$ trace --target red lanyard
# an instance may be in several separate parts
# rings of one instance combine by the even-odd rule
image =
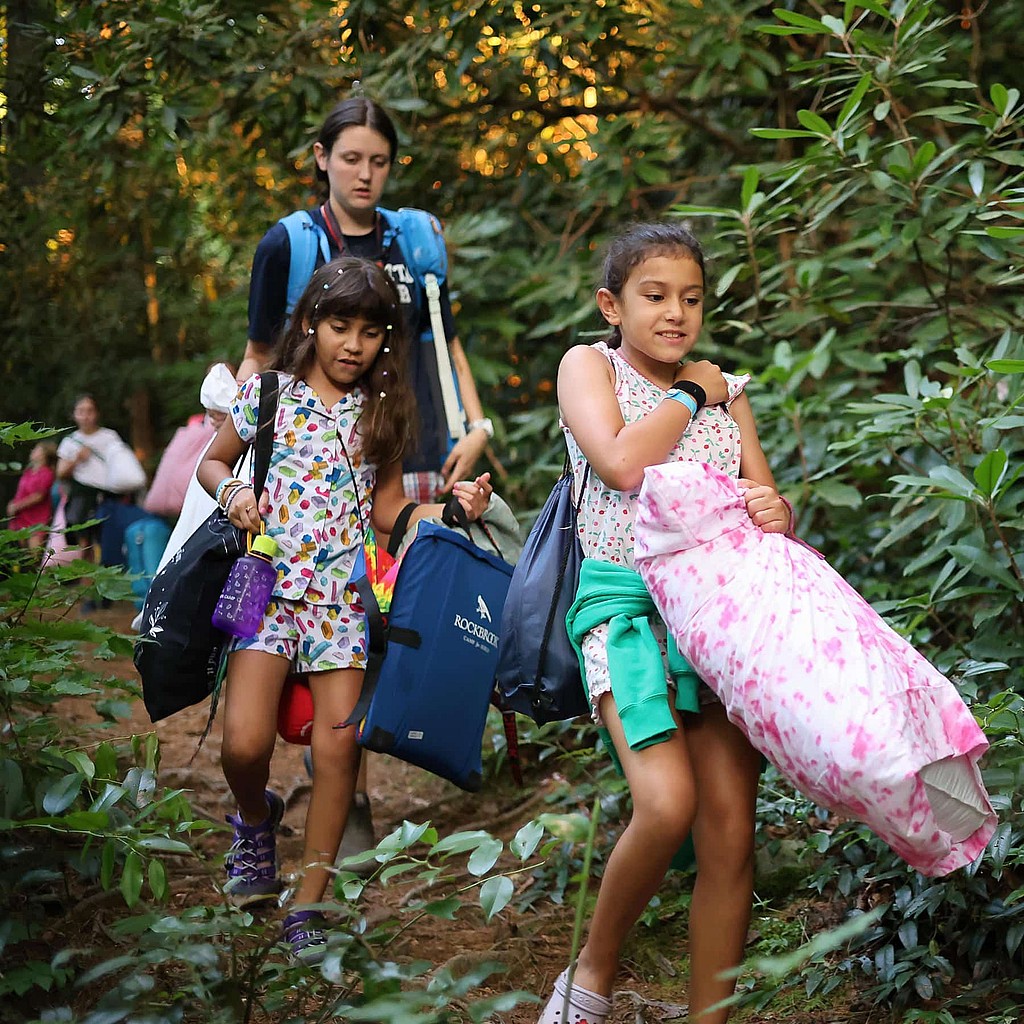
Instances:
[[[344,242],[344,235],[328,201],[322,205],[321,210],[329,236],[339,256],[345,254],[346,250]],[[376,236],[378,248],[378,255],[375,261],[378,266],[383,266],[383,243],[381,227],[381,217],[375,213],[374,232]]]

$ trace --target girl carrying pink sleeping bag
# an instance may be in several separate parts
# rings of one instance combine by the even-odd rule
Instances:
[[[749,520],[739,483],[706,463],[678,462],[647,468],[634,522],[636,566],[683,656],[723,702],[731,719],[758,749],[805,795],[836,813],[864,822],[911,866],[927,876],[943,875],[972,862],[986,847],[997,821],[982,781],[977,761],[989,744],[954,686],[889,626],[813,549],[784,534],[762,532]]]

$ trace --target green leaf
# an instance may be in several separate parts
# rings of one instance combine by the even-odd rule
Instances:
[[[832,506],[838,507],[857,508],[862,504],[863,498],[857,489],[849,485],[833,480],[823,480],[815,485],[815,494]]]
[[[750,205],[751,200],[756,190],[759,179],[759,173],[756,165],[752,165],[747,168],[744,176],[741,193],[741,209],[747,211]]]
[[[1005,475],[1008,463],[1008,455],[1001,449],[996,449],[987,453],[980,463],[975,467],[973,475],[979,491],[988,498],[994,497]]]
[[[493,841],[491,835],[482,829],[469,832],[458,832],[439,840],[432,848],[431,853],[436,854],[441,853],[452,854],[475,850],[485,842]]]
[[[965,498],[973,496],[975,487],[957,470],[949,466],[938,466],[929,471],[929,479],[951,493]]]
[[[672,207],[672,212],[677,215],[694,216],[727,217],[738,218],[738,212],[732,209],[719,207],[712,207],[682,204]]]
[[[481,843],[468,860],[467,867],[471,874],[478,876],[482,875],[491,869],[502,852],[503,844],[500,840],[490,837],[485,842]]]
[[[475,1024],[483,1024],[487,1021],[499,1020],[518,1005],[524,1002],[539,1002],[538,997],[523,991],[502,992],[484,999],[474,1002],[467,1007],[471,1021]]]
[[[752,128],[749,133],[756,137],[766,139],[812,138],[820,137],[818,132],[793,129],[765,128]]]
[[[510,852],[523,861],[527,860],[538,846],[544,834],[544,828],[540,821],[532,820],[521,827],[509,844]]]
[[[983,161],[979,160],[975,160],[969,164],[968,173],[968,180],[973,193],[977,197],[981,195],[984,189],[984,182],[985,174]]]
[[[746,264],[739,263],[726,270],[716,282],[714,290],[716,297],[720,297],[726,293],[739,273],[745,268]]]
[[[86,778],[92,780],[95,776],[95,766],[93,762],[85,752],[78,750],[70,750],[62,753],[63,758],[74,768]]]
[[[1024,373],[1024,359],[995,359],[987,361],[984,365],[987,369],[993,372],[1001,374],[1007,374]]]
[[[480,904],[485,912],[488,922],[509,903],[514,891],[513,881],[506,876],[496,876],[487,879],[481,888],[480,895]]]
[[[101,884],[104,890],[109,890],[113,880],[114,869],[116,864],[116,858],[117,848],[113,839],[108,839],[103,846],[101,857],[101,865],[100,878]]]
[[[551,835],[561,840],[566,840],[574,842],[584,842],[588,838],[590,826],[590,820],[588,816],[578,812],[564,814],[546,813],[539,815],[537,819]]]
[[[810,110],[804,109],[797,110],[797,119],[806,129],[820,136],[827,137],[832,134],[832,128],[821,116]]]
[[[1022,590],[1016,580],[1006,568],[995,560],[989,552],[974,544],[965,542],[951,545],[946,550],[961,565],[989,581],[997,582],[1008,589],[1012,593],[1018,593]]]
[[[187,844],[179,840],[175,840],[165,836],[145,836],[136,843],[139,848],[149,851],[156,851],[182,855],[190,855],[194,852]]]
[[[822,22],[805,15],[782,8],[775,8],[772,13],[781,21],[811,33],[820,33],[831,34],[830,30],[826,29]]]
[[[422,865],[415,861],[402,861],[387,866],[380,873],[379,880],[382,884],[386,884],[394,878],[404,874],[420,871],[422,870]]]
[[[137,903],[141,892],[143,881],[142,860],[138,853],[132,850],[127,855],[122,873],[120,884],[120,890],[127,906],[132,907]]]
[[[456,915],[462,904],[458,898],[454,897],[448,897],[448,898],[431,902],[426,904],[422,908],[423,912],[436,917],[450,920],[454,920]]]
[[[102,830],[110,827],[110,816],[103,811],[72,811],[62,816],[60,823],[67,831],[88,833]]]
[[[999,83],[993,83],[990,89],[990,97],[996,112],[1002,115],[1006,110],[1009,103],[1010,96],[1006,87]]]
[[[77,798],[85,778],[80,771],[64,776],[49,788],[43,798],[43,808],[48,814],[59,815],[69,807]]]
[[[23,775],[20,766],[13,759],[5,758],[0,761],[0,792],[2,792],[2,803],[0,803],[0,815],[4,818],[14,818],[18,813],[21,807],[24,788]]]
[[[830,15],[823,15],[820,22],[835,35],[842,38],[846,33],[846,26],[841,19],[835,17]]]
[[[997,227],[985,227],[985,233],[990,237],[1000,239],[1012,239],[1024,236],[1024,227]]]
[[[147,872],[150,889],[155,899],[162,902],[165,898],[168,891],[168,887],[166,871],[162,862],[157,859],[152,859],[149,863]]]
[[[994,873],[998,878],[1011,847],[1013,836],[1013,825],[1009,822],[1002,822],[997,827],[988,845],[988,851]]]
[[[872,83],[872,77],[869,71],[862,76],[841,109],[836,122],[838,127],[843,128],[856,112],[862,99],[866,94]]]

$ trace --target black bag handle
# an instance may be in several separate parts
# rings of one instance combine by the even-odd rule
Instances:
[[[278,373],[270,371],[260,374],[260,397],[258,406],[257,427],[254,442],[253,477],[253,489],[258,502],[262,496],[269,470],[274,436],[274,423],[279,400],[280,382]]]
[[[401,543],[408,528],[408,524],[412,514],[419,505],[415,502],[408,502],[399,513],[396,519],[390,535],[386,551],[393,557],[397,556]]]
[[[366,619],[367,661],[360,693],[355,707],[346,720],[333,728],[342,728],[358,723],[366,716],[373,698],[389,642],[393,641],[414,648],[420,648],[422,641],[420,634],[413,630],[390,626],[380,608],[368,577],[362,576],[352,584],[362,603]]]

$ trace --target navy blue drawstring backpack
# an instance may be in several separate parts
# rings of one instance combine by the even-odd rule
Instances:
[[[402,557],[389,611],[383,615],[366,576],[354,583],[366,612],[368,663],[358,704],[345,725],[357,725],[359,744],[371,750],[386,753],[435,773],[470,792],[482,788],[482,739],[493,688],[502,612],[513,569],[503,558],[485,551],[456,530],[430,522],[419,522],[415,536]],[[403,531],[397,524],[394,532],[400,539]]]

